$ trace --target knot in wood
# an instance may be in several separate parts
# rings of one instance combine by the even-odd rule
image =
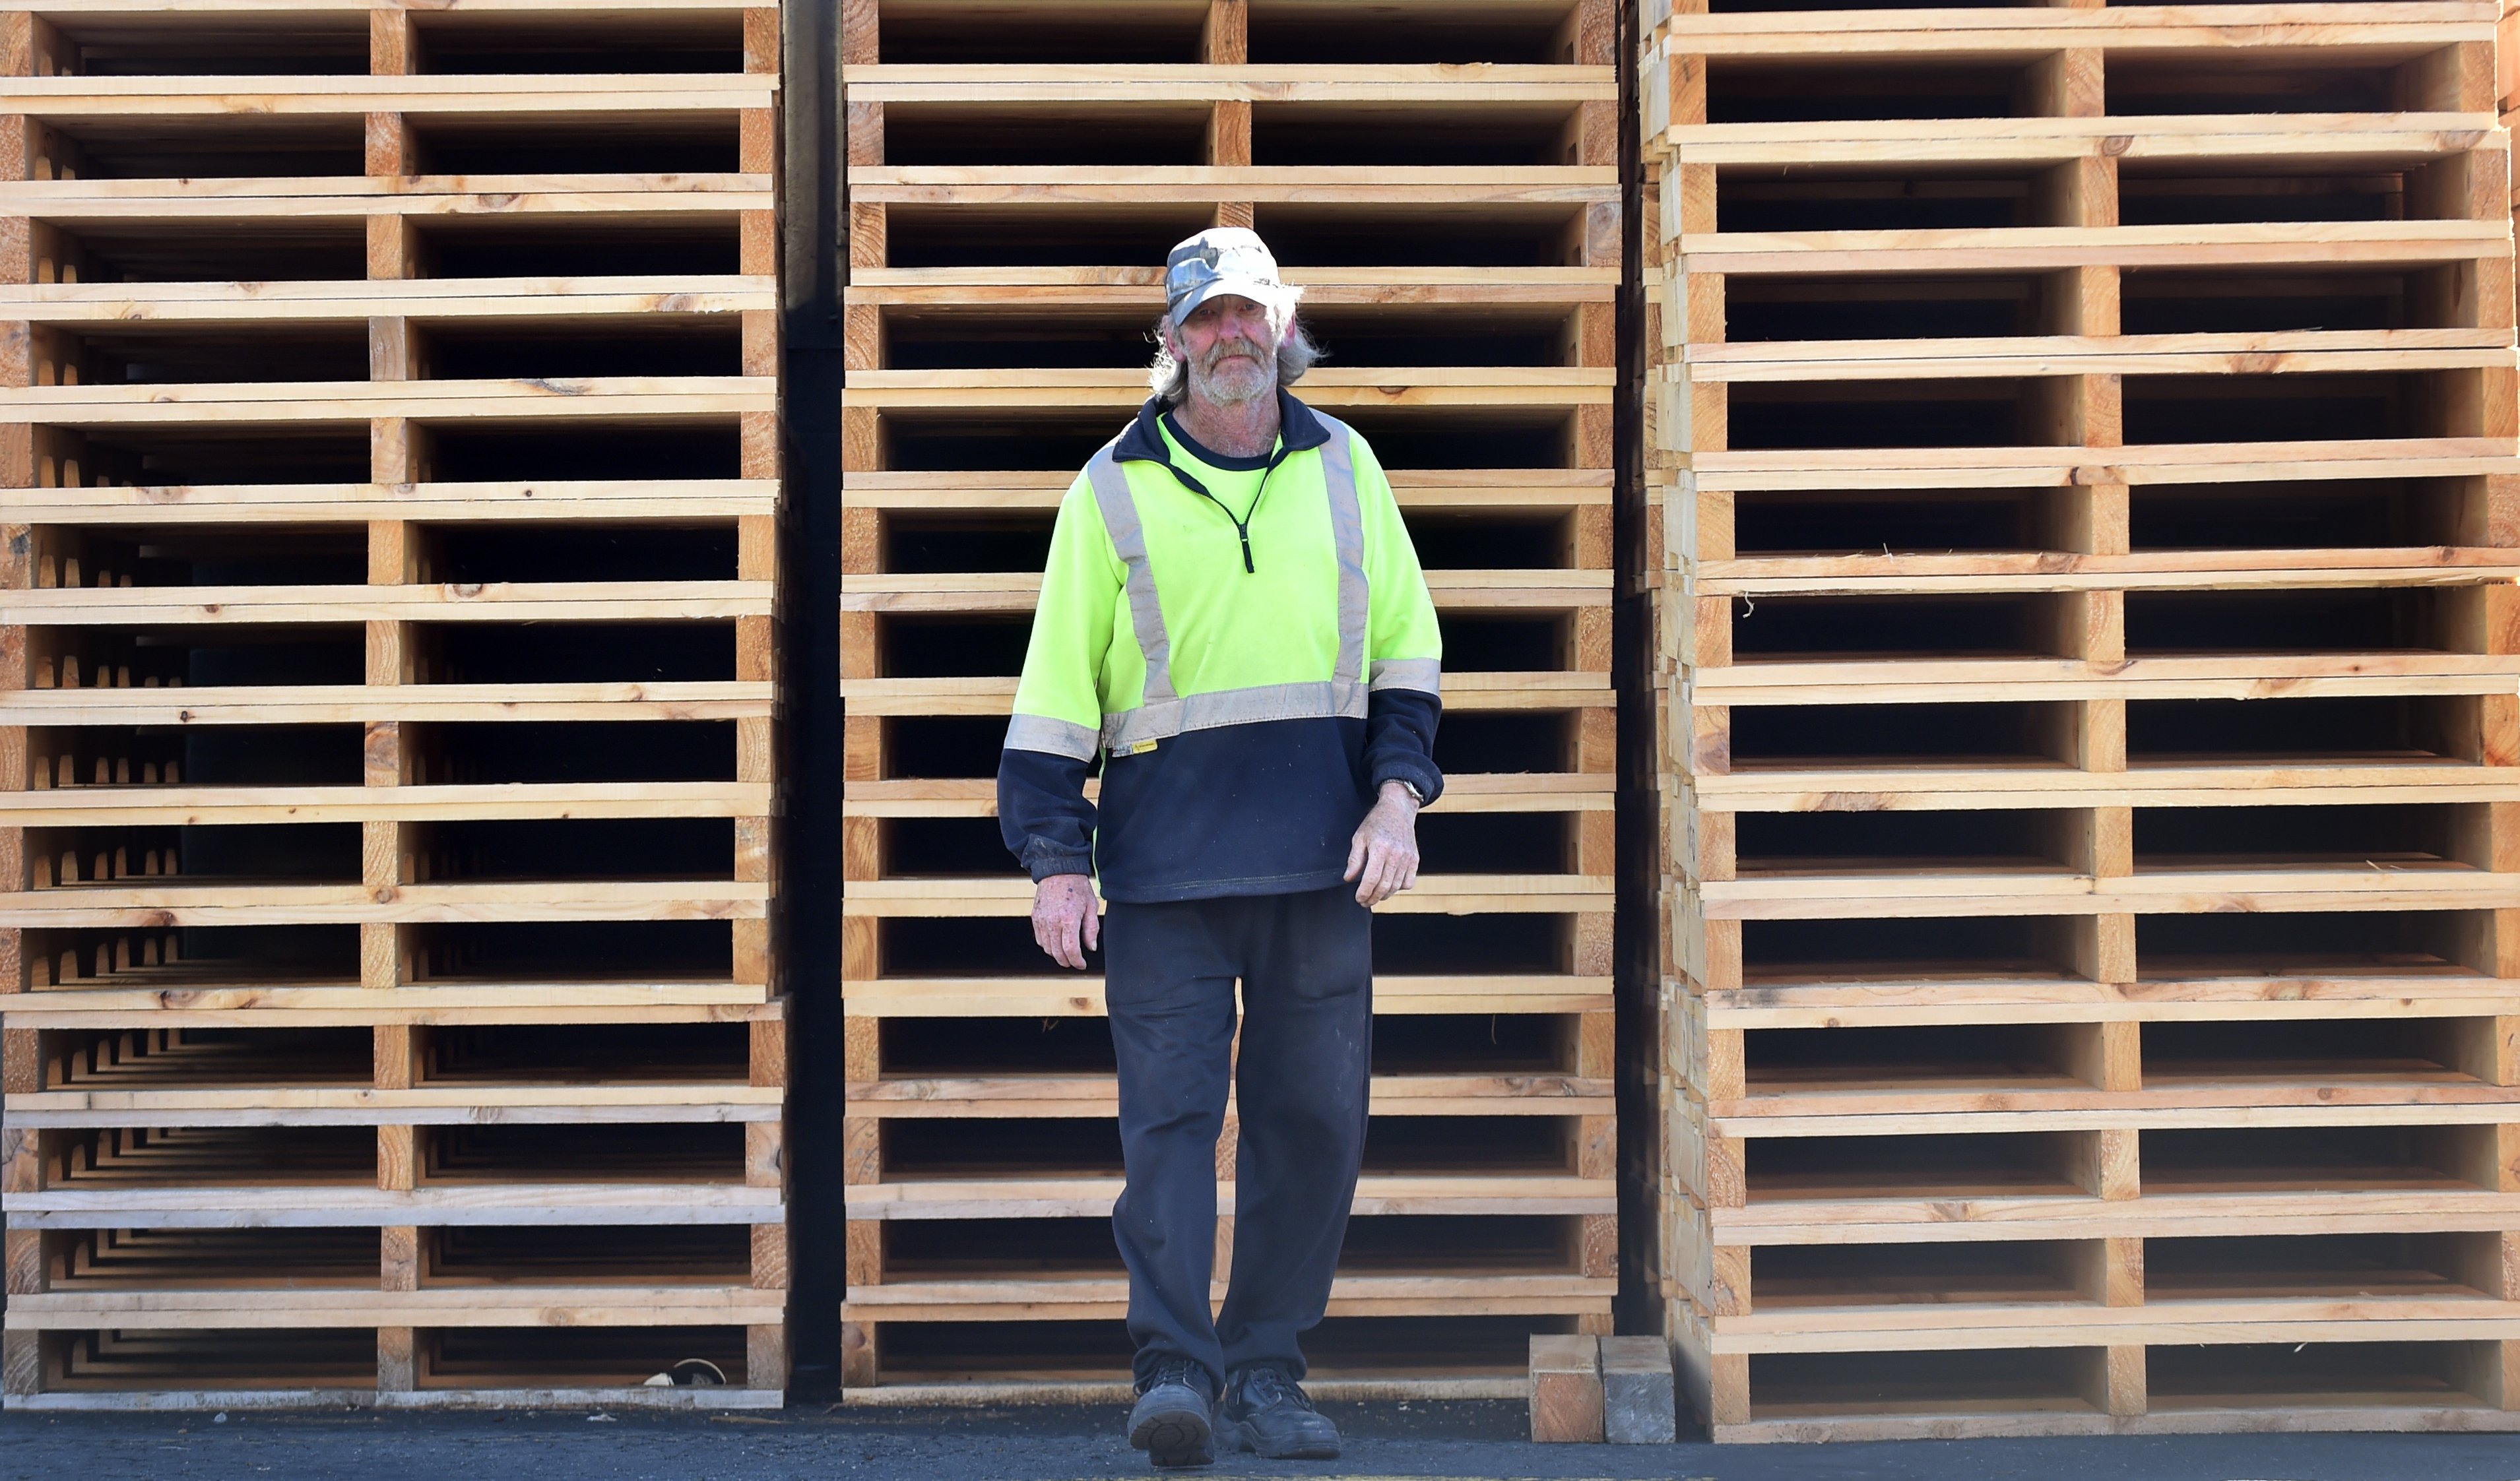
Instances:
[[[1876,812],[1890,810],[1892,805],[1887,794],[1868,791],[1831,791],[1819,794],[1813,810],[1823,812]]]

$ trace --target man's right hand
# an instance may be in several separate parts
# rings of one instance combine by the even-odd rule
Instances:
[[[1036,942],[1047,955],[1063,966],[1081,970],[1087,967],[1085,952],[1100,948],[1099,905],[1091,878],[1083,873],[1051,875],[1038,882],[1032,913],[1032,924]]]

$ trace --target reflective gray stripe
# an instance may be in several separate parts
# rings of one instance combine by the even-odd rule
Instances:
[[[1433,658],[1378,659],[1372,662],[1370,688],[1373,690],[1396,689],[1416,690],[1440,695],[1441,660]]]
[[[1126,476],[1108,444],[1088,464],[1088,475],[1114,551],[1124,561],[1134,631],[1148,666],[1144,701],[1138,708],[1103,716],[1101,743],[1115,750],[1198,730],[1288,719],[1366,717],[1368,710],[1367,658],[1370,619],[1370,587],[1365,568],[1363,521],[1352,453],[1352,429],[1323,416],[1332,437],[1320,449],[1337,565],[1338,651],[1331,679],[1178,696],[1173,688],[1169,664],[1169,644],[1142,524]]]
[[[1366,718],[1369,696],[1363,685],[1333,681],[1312,681],[1195,694],[1104,717],[1102,743],[1115,750],[1198,730],[1282,720],[1320,718]]]
[[[1320,417],[1332,435],[1321,452],[1338,568],[1338,616],[1339,648],[1333,679],[1352,686],[1365,676],[1370,620],[1370,588],[1365,566],[1363,522],[1353,460],[1352,429],[1334,419]]]
[[[1006,749],[1036,751],[1077,759],[1091,760],[1099,749],[1099,733],[1092,728],[1050,717],[1017,713],[1012,718],[1004,743]]]
[[[1126,585],[1136,637],[1146,663],[1145,699],[1149,705],[1175,697],[1169,667],[1169,643],[1142,525],[1125,473],[1113,456],[1113,444],[1105,444],[1088,465],[1088,473],[1107,534],[1127,568]]]

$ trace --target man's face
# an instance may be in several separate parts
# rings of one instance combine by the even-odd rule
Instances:
[[[1264,305],[1234,294],[1219,294],[1203,302],[1178,325],[1177,356],[1187,368],[1190,395],[1217,405],[1243,404],[1273,392],[1276,384],[1276,352],[1279,338]]]

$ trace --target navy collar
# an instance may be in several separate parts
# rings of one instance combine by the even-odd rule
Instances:
[[[1170,405],[1158,397],[1149,397],[1112,447],[1115,461],[1147,461],[1170,467],[1171,461],[1158,421]],[[1281,441],[1283,454],[1288,455],[1325,446],[1329,439],[1328,429],[1310,409],[1282,387],[1277,390],[1281,415]]]

